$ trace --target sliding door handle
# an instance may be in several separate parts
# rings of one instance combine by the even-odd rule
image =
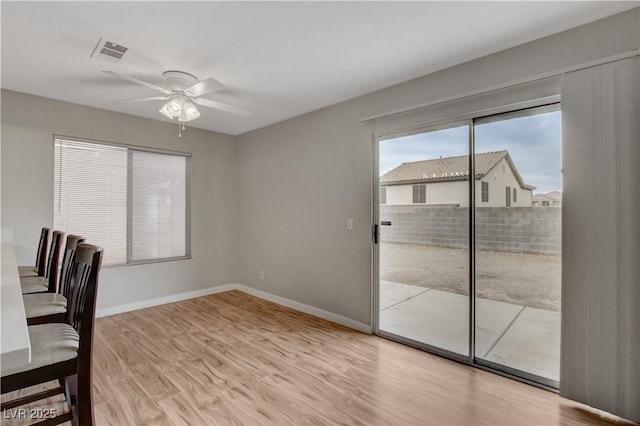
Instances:
[[[379,242],[379,226],[378,224],[374,224],[373,229],[373,238],[374,244],[378,244]]]

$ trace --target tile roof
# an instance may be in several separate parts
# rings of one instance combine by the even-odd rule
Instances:
[[[414,182],[430,182],[464,180],[468,179],[469,171],[469,155],[458,156],[404,163],[384,174],[380,179],[380,184],[394,184]],[[481,153],[475,155],[475,167],[476,179],[480,179],[485,175],[502,159],[506,157],[507,161],[514,173],[523,188],[534,189],[530,185],[526,185],[523,181],[511,159],[507,150],[493,152]]]
[[[554,191],[544,194],[540,193],[538,194],[534,194],[532,200],[535,201],[551,201],[549,202],[558,201],[562,201],[562,193],[558,191]]]

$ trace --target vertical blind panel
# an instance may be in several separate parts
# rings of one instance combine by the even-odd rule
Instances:
[[[127,249],[126,237],[127,233],[127,150],[123,148],[56,139],[54,146],[54,227],[68,233],[84,236],[86,240],[104,248],[104,265],[126,263]]]
[[[563,150],[563,178],[565,194],[563,198],[562,325],[560,395],[604,410],[640,423],[640,261],[640,192],[638,188],[640,180],[640,125],[638,119],[640,111],[640,59],[636,57],[570,73],[564,76],[562,88]]]
[[[139,261],[157,258],[166,258],[186,256],[186,168],[187,158],[179,156],[173,156],[147,152],[131,151],[131,158],[132,165],[131,200],[132,205],[131,228],[132,235],[131,244],[131,256],[133,261]]]

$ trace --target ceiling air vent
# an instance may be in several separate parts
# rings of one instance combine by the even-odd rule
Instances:
[[[106,41],[101,37],[98,43],[92,52],[91,57],[101,58],[113,62],[120,62],[128,50],[128,48],[126,47],[110,41]]]

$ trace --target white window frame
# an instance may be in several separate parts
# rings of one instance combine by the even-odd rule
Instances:
[[[104,265],[104,267],[115,267],[144,264],[156,263],[179,260],[191,259],[191,211],[190,207],[191,203],[191,153],[126,144],[107,141],[98,140],[53,134],[53,141],[54,149],[57,140],[76,142],[106,146],[123,148],[127,149],[127,160],[128,164],[127,183],[127,206],[126,259],[125,263],[119,263]],[[133,151],[184,157],[186,162],[185,169],[185,255],[168,257],[137,260],[132,259],[132,230],[131,226],[132,216],[132,207],[131,196],[132,192],[131,171],[131,159]]]
[[[412,187],[412,204],[426,204],[426,184],[414,184]],[[416,201],[416,189],[417,191],[417,200],[419,201]],[[424,198],[424,201],[421,201],[422,198]],[[421,196],[424,195],[424,197]]]
[[[481,202],[489,202],[489,182],[483,181],[481,181]]]

